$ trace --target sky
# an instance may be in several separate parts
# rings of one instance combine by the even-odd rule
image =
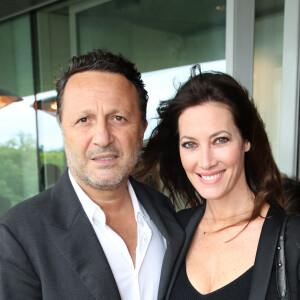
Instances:
[[[169,99],[175,95],[176,89],[180,84],[185,82],[189,78],[192,65],[184,66],[143,73],[142,78],[145,84],[145,87],[149,94],[149,98],[147,110],[148,127],[145,133],[144,139],[148,139],[157,122],[156,118],[157,114],[156,110],[160,101]],[[33,107],[34,99],[34,95],[23,97],[23,101],[13,103],[5,107],[0,110],[0,145],[22,133],[36,137],[36,113]],[[61,149],[63,145],[62,135],[56,117],[38,109],[38,115],[39,145],[43,147],[45,151]],[[201,72],[210,70],[226,72],[226,64],[225,59],[211,62],[201,63]],[[37,94],[37,99],[40,100],[56,95],[55,91],[48,92]]]

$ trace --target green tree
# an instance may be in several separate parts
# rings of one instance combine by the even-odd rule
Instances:
[[[37,154],[36,141],[29,135],[20,132],[15,138],[11,139],[4,143],[0,144],[0,182],[1,196],[9,199],[12,205],[14,205],[25,199],[30,197],[38,193],[38,173]]]
[[[62,150],[43,151],[43,149],[40,149],[40,161],[41,169],[40,173],[41,185],[41,190],[43,190],[54,184],[63,172],[66,167],[65,156],[63,148]]]

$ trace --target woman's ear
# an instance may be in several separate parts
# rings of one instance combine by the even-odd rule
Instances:
[[[251,145],[249,141],[247,139],[244,144],[244,151],[247,152],[251,149]]]

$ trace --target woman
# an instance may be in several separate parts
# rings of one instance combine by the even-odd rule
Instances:
[[[243,88],[230,76],[222,73],[212,72],[196,74],[200,67],[194,66],[190,80],[180,87],[174,99],[162,103],[158,110],[160,121],[144,149],[142,156],[143,169],[138,175],[144,175],[156,165],[159,165],[160,176],[171,198],[178,207],[183,204],[190,209],[179,211],[178,218],[186,232],[186,242],[177,260],[166,299],[279,299],[279,293],[283,296],[290,295],[291,299],[300,299],[299,281],[300,275],[300,220],[295,217],[289,217],[285,232],[285,244],[277,245],[279,232],[285,215],[282,209],[282,188],[280,175],[273,158],[263,123],[253,103],[249,99],[247,91]],[[285,245],[286,260],[285,265],[282,249]],[[285,274],[289,277],[287,286]]]

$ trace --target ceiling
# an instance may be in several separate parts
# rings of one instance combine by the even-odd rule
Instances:
[[[0,22],[28,11],[48,5],[55,2],[62,2],[67,0],[0,0]],[[192,12],[197,14],[200,21],[202,18],[202,25],[204,20],[212,20],[218,16],[202,14],[202,12],[207,12],[206,6],[224,5],[227,0],[214,0],[206,1],[200,0],[198,1],[186,1],[187,8],[192,5],[188,3],[194,3],[193,6],[196,4],[197,7],[191,7],[191,9],[186,9],[186,11],[190,13]],[[260,17],[266,14],[275,13],[283,9],[284,0],[260,0],[256,2],[256,16]],[[169,10],[172,6],[172,10],[176,10],[176,1],[170,1],[143,1],[146,3],[151,3],[150,6],[158,6],[161,13],[162,20],[168,16],[165,12]],[[126,5],[129,3],[136,4],[142,0],[113,0],[112,2],[119,7],[120,11],[118,14],[120,16],[125,13],[130,15],[129,11],[126,11]],[[178,5],[178,15],[177,13],[179,23],[181,19],[192,19],[191,14],[185,16],[184,11],[182,11],[182,5]],[[95,11],[94,13],[98,13],[99,16],[99,12]],[[225,20],[221,20],[222,24]],[[147,13],[146,8],[144,13]],[[214,12],[216,15],[218,12]],[[160,17],[159,15],[155,17]],[[130,8],[134,8],[134,6]]]
[[[31,10],[36,9],[55,2],[63,1],[65,0],[0,0],[0,21],[2,21],[9,18]]]

